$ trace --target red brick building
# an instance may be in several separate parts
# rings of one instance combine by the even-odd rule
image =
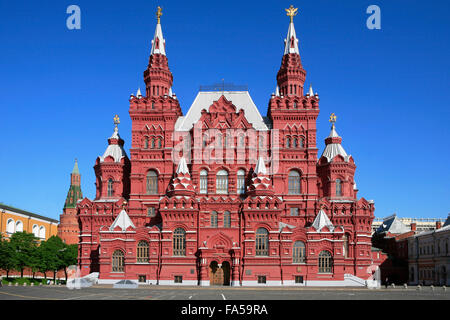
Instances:
[[[172,89],[173,76],[169,68],[159,14],[147,68],[144,72],[145,96],[139,91],[130,97],[129,113],[132,121],[132,141],[128,156],[119,133],[117,116],[113,135],[108,140],[107,150],[95,161],[96,195],[95,200],[83,199],[77,206],[80,228],[79,263],[83,275],[99,271],[99,283],[112,283],[125,279],[156,284],[221,285],[365,285],[364,280],[371,276],[374,265],[371,249],[371,226],[374,215],[374,202],[356,198],[358,190],[354,178],[356,166],[353,157],[346,153],[335,127],[335,115],[331,117],[332,126],[321,157],[316,142],[316,121],[319,114],[319,96],[311,88],[304,90],[306,74],[302,64],[293,20],[294,12],[291,7],[287,12],[291,17],[278,75],[276,91],[270,96],[266,118],[262,117],[247,91],[227,88],[200,90],[186,115],[182,114],[180,103]]]

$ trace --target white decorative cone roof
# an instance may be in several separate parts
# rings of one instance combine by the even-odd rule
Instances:
[[[165,45],[164,47],[165,41],[163,37],[161,25],[159,22],[156,26],[155,34],[154,35],[154,39],[152,40],[152,44],[151,55],[155,54],[159,54],[166,55],[165,50]],[[158,38],[158,42],[157,40]]]
[[[124,232],[128,227],[132,226],[131,227],[135,228],[135,226],[124,209],[123,209],[116,218],[112,225],[110,227],[110,231],[114,231],[115,228],[120,227]]]
[[[142,95],[140,89],[141,88],[138,88],[136,96],[138,97]]]
[[[317,231],[320,231],[323,227],[327,226],[330,231],[332,231],[334,230],[334,226],[329,219],[325,212],[321,209],[315,219],[312,225]]]
[[[267,171],[263,158],[260,156],[258,160],[258,162],[255,168],[255,173],[258,174],[266,175],[267,173]]]
[[[299,54],[298,43],[298,38],[297,40],[294,24],[292,21],[289,26],[287,37],[285,40],[285,48],[284,55],[291,53],[295,53]],[[293,43],[292,43],[291,39],[294,38]]]
[[[309,95],[312,96],[314,96],[313,89],[312,90],[312,85],[310,85],[309,91]]]
[[[184,174],[189,174],[189,172],[186,161],[184,157],[181,158],[176,171],[177,174],[183,173]]]

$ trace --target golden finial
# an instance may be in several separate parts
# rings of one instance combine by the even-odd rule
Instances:
[[[288,9],[285,9],[286,13],[287,11],[287,16],[289,16],[292,24],[293,21],[293,17],[297,15],[298,13],[298,8],[294,8],[292,4]]]
[[[329,121],[330,122],[332,123],[332,126],[333,128],[336,121],[337,118],[335,114],[333,112],[330,116]]]
[[[120,123],[120,119],[118,115],[116,114],[113,120],[114,120],[114,123],[117,128],[118,123],[119,125]]]
[[[157,23],[160,24],[160,18],[163,14],[162,13],[162,9],[159,5],[157,8],[156,18],[157,16]]]

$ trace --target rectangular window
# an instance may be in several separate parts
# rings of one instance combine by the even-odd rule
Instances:
[[[303,276],[295,276],[295,283],[299,284],[303,283]]]
[[[148,207],[147,210],[147,216],[150,217],[155,217],[156,213],[155,212],[155,208],[153,207]]]
[[[139,275],[138,277],[138,281],[141,283],[145,283],[146,281],[146,276],[144,275]]]
[[[290,208],[290,215],[293,216],[298,216],[299,214],[299,208]]]
[[[174,279],[174,283],[182,283],[182,276],[175,276]]]
[[[266,284],[266,276],[258,276],[258,284]]]

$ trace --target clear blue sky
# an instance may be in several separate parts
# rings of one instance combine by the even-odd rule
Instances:
[[[84,197],[95,197],[95,177],[93,167],[96,157],[103,154],[113,130],[112,118],[117,112],[121,117],[120,131],[129,154],[131,127],[128,108],[129,94],[144,86],[143,72],[147,65],[155,24],[155,10],[158,5],[163,7],[162,24],[169,64],[174,77],[174,90],[185,114],[195,97],[200,85],[224,81],[248,85],[251,96],[262,114],[266,115],[269,98],[276,85],[276,74],[280,66],[289,20],[284,11],[291,4],[300,8],[295,23],[303,65],[307,71],[306,86],[311,82],[321,98],[317,142],[321,153],[324,147],[324,139],[329,133],[328,117],[332,111],[338,115],[337,130],[342,137],[345,150],[354,157],[357,166],[356,181],[362,197],[375,200],[375,215],[382,218],[394,212],[403,217],[429,217],[446,218],[449,211],[450,179],[449,161],[450,81],[450,2],[402,0],[376,1],[233,1],[0,1],[0,131],[1,135],[0,162],[0,202],[58,219],[63,207],[75,158],[79,160]],[[366,29],[367,7],[373,3],[381,8],[381,30]],[[66,9],[71,3],[81,7],[81,30],[68,30]]]

